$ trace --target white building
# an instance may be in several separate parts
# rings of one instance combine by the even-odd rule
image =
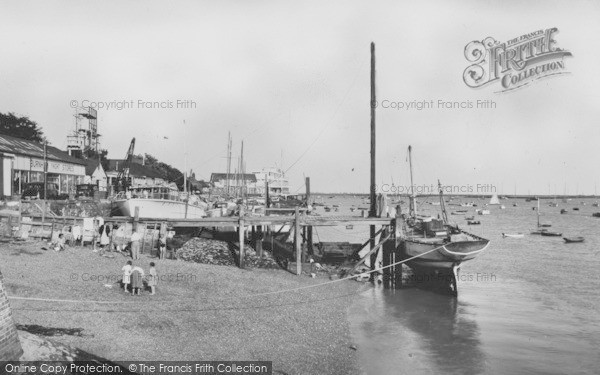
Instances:
[[[258,194],[264,195],[265,193],[266,182],[268,182],[270,196],[286,196],[290,194],[289,182],[285,176],[285,173],[281,169],[277,168],[263,168],[261,171],[252,173],[256,176],[256,186]]]
[[[44,145],[39,143],[0,134],[0,196],[5,197],[22,193],[24,184],[30,182],[44,182]],[[84,182],[86,161],[72,157],[65,152],[51,146],[46,146],[46,181],[57,185],[61,194],[74,194],[76,185]]]

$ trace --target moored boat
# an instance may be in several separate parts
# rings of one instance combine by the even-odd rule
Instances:
[[[563,237],[563,240],[567,243],[579,243],[584,242],[584,237],[578,236],[576,237]]]
[[[489,240],[462,230],[457,226],[449,225],[443,197],[443,188],[438,180],[441,214],[441,219],[431,217],[427,218],[418,217],[417,212],[416,197],[413,190],[411,149],[409,145],[409,158],[411,170],[411,199],[408,218],[401,222],[400,248],[403,259],[409,259],[406,264],[417,273],[430,273],[441,272],[453,275],[454,292],[456,292],[456,273],[462,262],[473,259],[488,246]]]
[[[547,236],[558,237],[562,236],[562,233],[550,231],[545,230],[547,231],[542,231],[540,234],[543,236]]]
[[[523,238],[524,236],[524,234],[522,233],[502,233],[502,237],[505,238]]]

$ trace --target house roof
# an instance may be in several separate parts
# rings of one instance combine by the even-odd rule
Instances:
[[[44,148],[43,144],[11,136],[0,134],[0,152],[8,153],[44,159]],[[85,160],[79,159],[71,156],[67,153],[58,149],[58,148],[48,145],[46,148],[47,159],[57,161],[75,164],[83,165],[87,164]]]
[[[104,170],[101,164],[98,160],[92,159],[87,159],[86,162],[85,172],[87,176],[91,176],[96,170],[99,166],[100,167],[104,173]]]
[[[230,173],[229,176],[229,180],[234,180],[237,178],[242,179],[248,182],[256,182],[256,175],[251,173],[240,174]],[[227,180],[228,174],[226,173],[213,173],[212,172],[210,181],[214,183],[214,182],[222,180]]]
[[[137,177],[156,178],[160,178],[165,179],[165,177],[157,171],[149,167],[136,163],[130,163],[129,168],[129,175]],[[123,167],[125,163],[125,160],[120,159],[109,159],[109,171],[115,171],[119,172],[123,170]]]

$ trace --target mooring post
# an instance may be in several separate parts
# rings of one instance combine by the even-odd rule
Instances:
[[[257,226],[257,232],[255,248],[256,253],[258,257],[262,258],[263,256],[263,250],[262,246],[263,234],[262,225],[258,225],[260,226]]]
[[[294,242],[296,254],[296,274],[301,276],[302,270],[302,258],[301,243],[299,213],[299,209],[296,205],[295,209],[294,232]]]
[[[370,208],[369,217],[376,217],[376,192],[375,188],[376,184],[376,111],[375,113],[376,103],[375,72],[375,45],[373,41],[371,44],[371,64],[370,85],[371,90],[370,113]],[[376,228],[372,224],[370,227],[370,247],[372,250],[375,246]],[[371,257],[371,269],[374,270],[376,255]],[[372,281],[375,273],[371,273],[371,279]]]
[[[244,246],[245,238],[245,234],[244,217],[243,219],[244,211],[243,206],[241,206],[239,216],[240,214],[238,226],[239,225],[238,229],[239,235],[239,267],[243,269],[245,266],[245,253]]]
[[[138,228],[139,220],[139,206],[135,206],[134,213],[133,225],[133,229],[135,232]]]

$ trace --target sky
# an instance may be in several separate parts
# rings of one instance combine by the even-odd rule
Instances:
[[[599,73],[600,50],[594,43],[600,33],[600,3],[596,1],[350,1],[177,1],[2,2],[0,14],[0,44],[4,50],[0,62],[0,113],[13,112],[38,121],[52,145],[66,149],[66,135],[75,128],[74,106],[97,105],[101,147],[108,150],[110,158],[123,158],[132,138],[136,138],[136,153],[148,153],[181,169],[192,169],[198,178],[209,179],[212,172],[226,172],[228,132],[233,136],[234,159],[239,156],[242,140],[247,172],[275,166],[286,170],[293,192],[304,193],[304,177],[310,177],[313,192],[368,192],[370,158],[370,42],[376,43],[377,186],[381,190],[410,185],[407,149],[411,144],[415,184],[424,188],[440,180],[444,185],[477,193],[522,194],[596,194],[600,185],[597,150],[600,139]],[[518,89],[502,92],[498,83],[474,89],[464,83],[462,74],[470,64],[465,57],[465,45],[491,37],[501,42],[556,26],[555,45],[573,54],[564,59],[564,74],[544,78]],[[393,102],[432,101],[436,106],[420,110],[391,108]],[[473,103],[473,108],[439,108],[438,102]],[[495,102],[495,108],[476,108],[477,100]]]

